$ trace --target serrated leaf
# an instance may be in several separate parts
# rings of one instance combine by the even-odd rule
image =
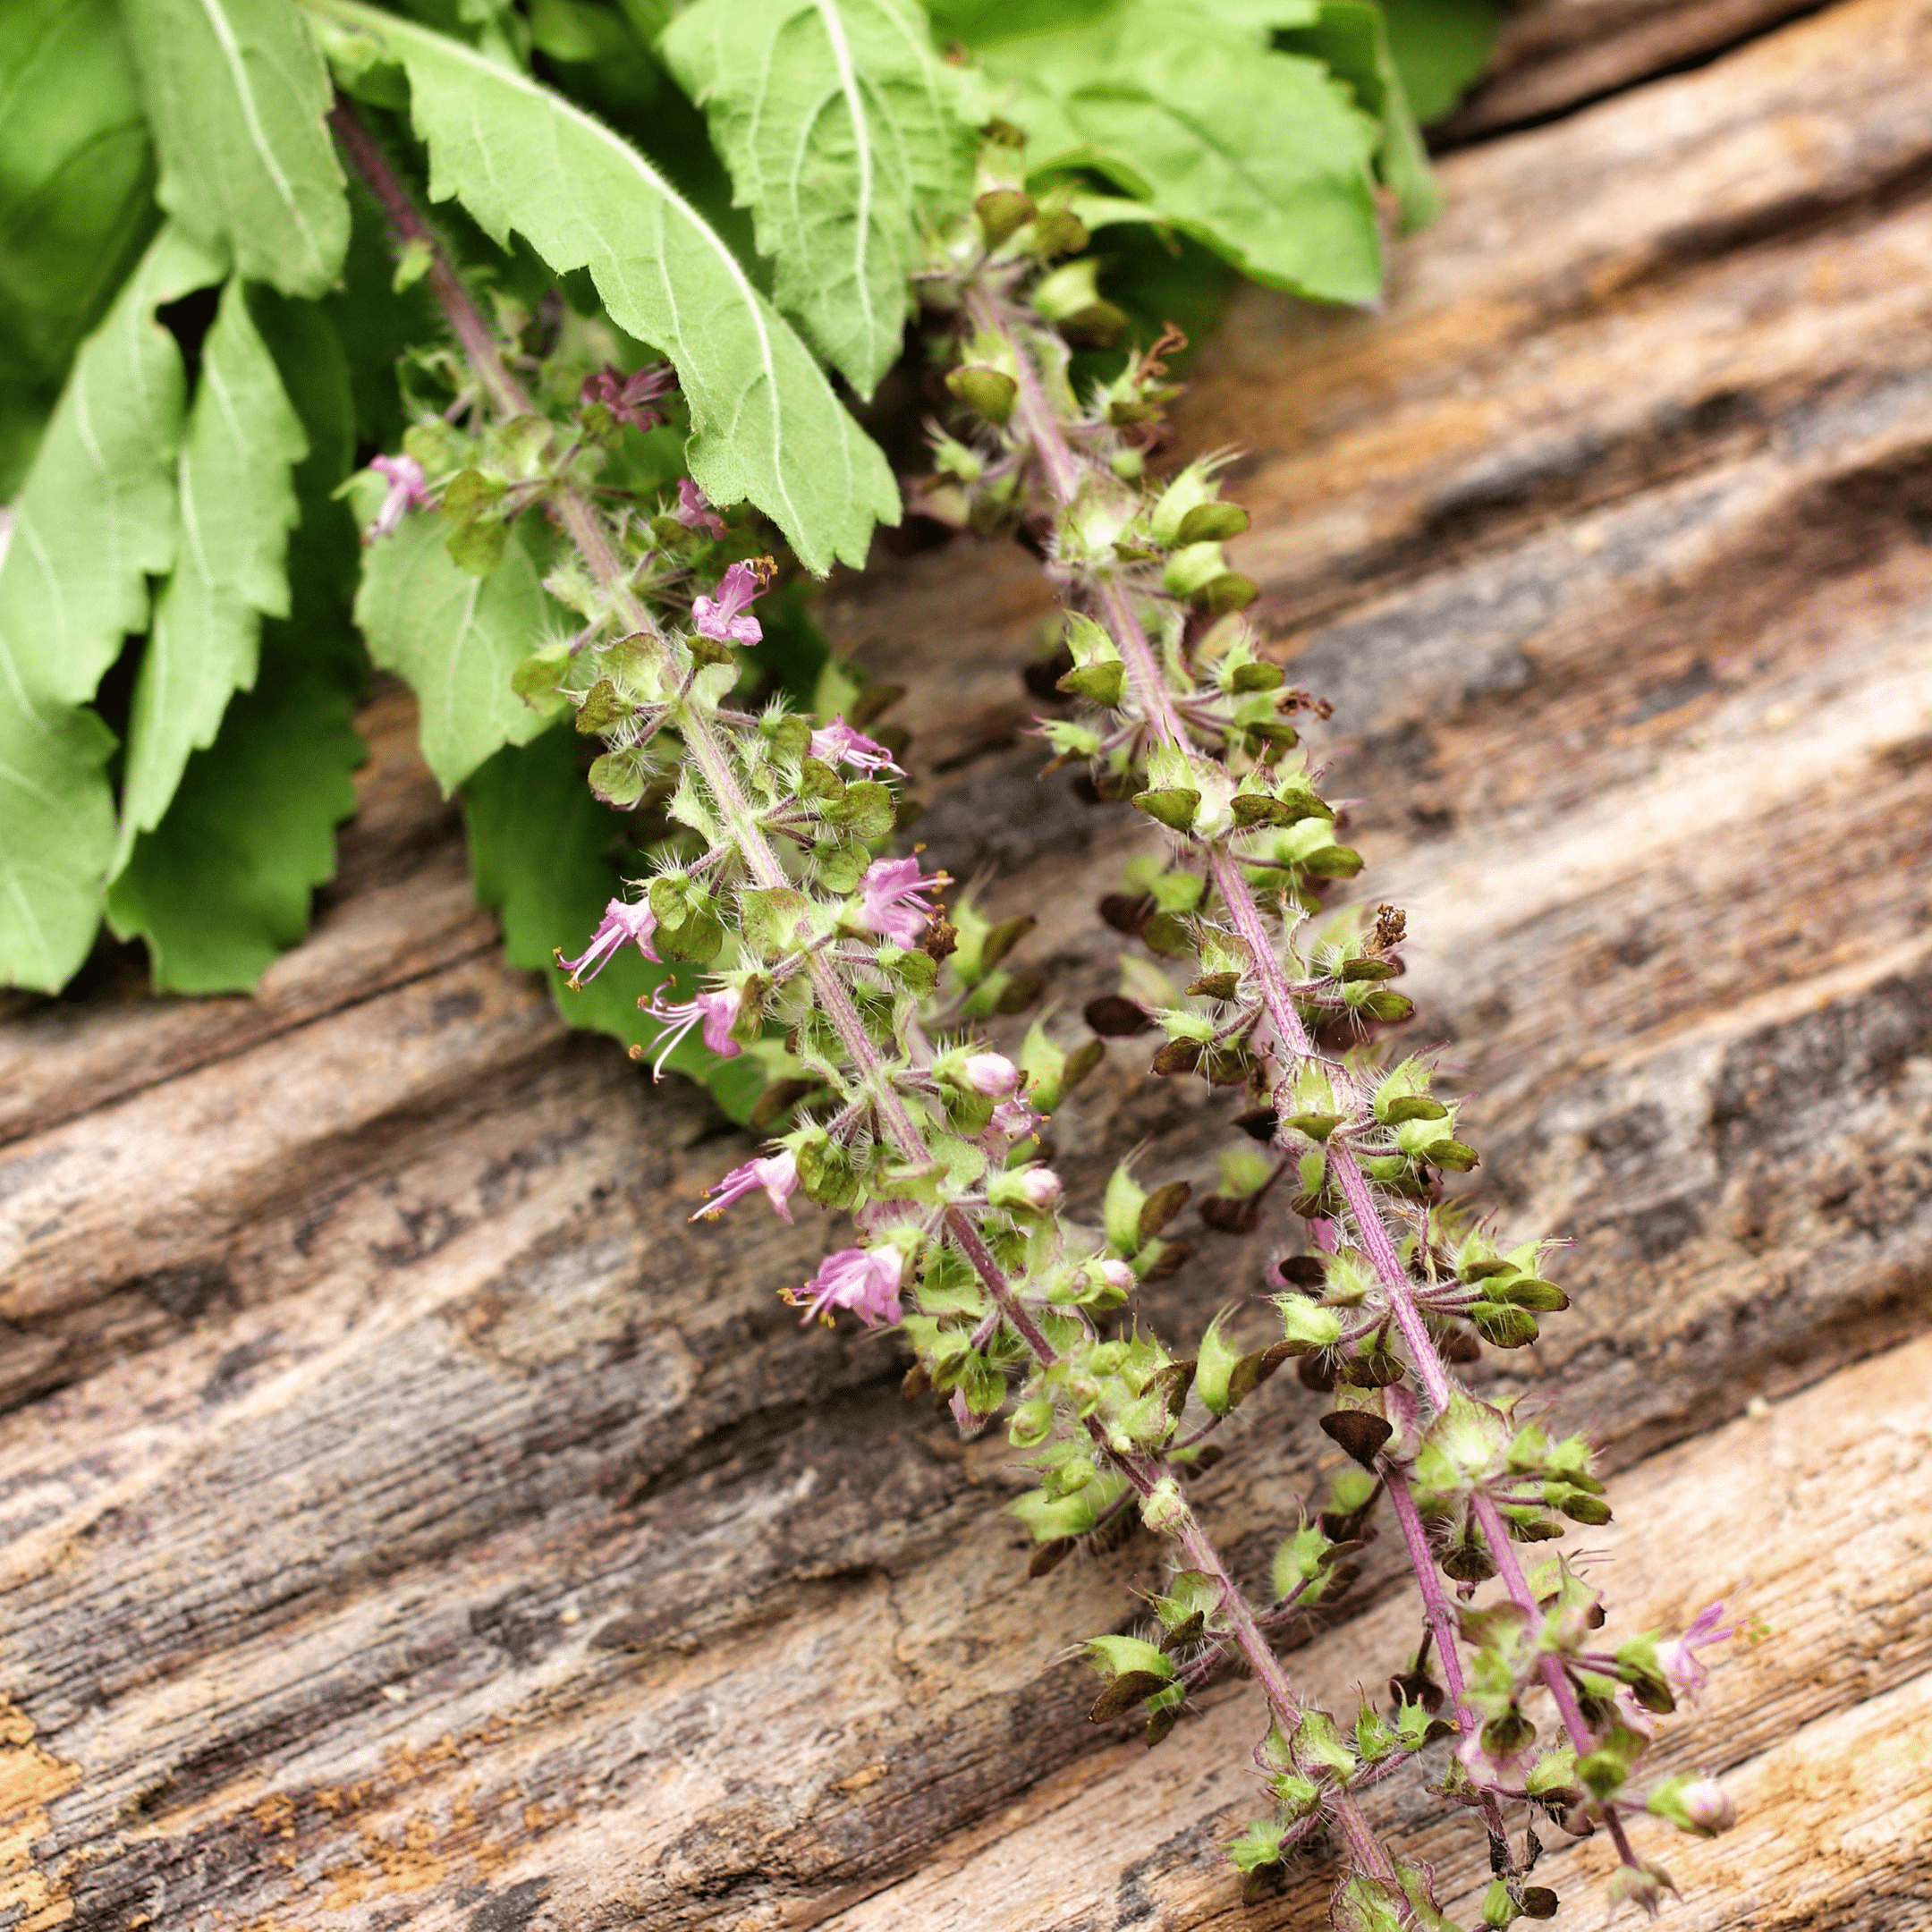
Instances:
[[[177,469],[178,539],[175,568],[156,599],[153,625],[136,680],[130,717],[120,828],[111,870],[124,867],[137,836],[160,824],[191,753],[212,744],[232,694],[256,683],[262,617],[290,614],[286,555],[288,536],[299,515],[291,471],[308,453],[308,440],[247,306],[242,281],[230,278],[202,348],[199,377]]]
[[[87,704],[127,635],[147,628],[149,578],[171,568],[175,550],[174,459],[182,427],[184,372],[175,340],[154,320],[156,309],[222,278],[223,266],[171,226],[158,234],[100,327],[84,343],[25,485],[0,580],[0,981],[55,991],[83,961],[100,918],[101,890],[114,843],[114,801],[102,769],[114,741]]]
[[[675,77],[708,114],[712,140],[731,171],[737,203],[752,210],[758,250],[775,260],[775,301],[865,397],[901,353],[921,212],[936,223],[965,208],[972,180],[972,129],[957,106],[962,76],[936,59],[924,16],[909,0],[699,0],[675,19],[659,46]]]
[[[335,826],[356,809],[356,792],[350,775],[366,752],[353,723],[351,691],[335,666],[305,655],[301,636],[284,636],[265,645],[258,681],[229,706],[214,744],[190,758],[166,817],[156,832],[143,834],[108,893],[108,910],[117,933],[148,940],[156,990],[199,994],[249,990],[279,953],[305,936],[312,888],[333,876],[335,863]]]
[[[0,502],[14,496],[80,337],[98,320],[158,219],[151,200],[152,157],[132,60],[114,0],[9,0],[0,38]]]
[[[525,514],[511,526],[502,562],[487,578],[470,574],[451,559],[444,541],[448,526],[436,515],[417,513],[366,549],[353,614],[376,665],[402,675],[417,694],[422,752],[447,795],[499,747],[528,743],[552,721],[514,692],[511,681],[530,648],[565,615],[542,588],[555,541],[538,517]]]
[[[1373,0],[1319,0],[1318,18],[1308,27],[1284,36],[1284,47],[1318,58],[1352,89],[1358,105],[1380,123],[1381,136],[1376,155],[1377,173],[1397,196],[1402,233],[1428,225],[1441,211],[1442,199],[1390,45],[1383,8]]]
[[[327,71],[304,15],[288,0],[123,0],[161,164],[157,199],[182,228],[209,245],[229,249],[238,272],[291,295],[325,295],[341,272],[351,227],[344,179],[324,121],[334,97]]]
[[[674,978],[688,998],[696,981],[690,970],[655,967],[628,946],[580,991],[569,991],[552,950],[578,951],[597,927],[610,898],[626,895],[625,877],[610,852],[623,850],[623,820],[589,794],[580,771],[575,734],[560,727],[526,745],[503,749],[471,775],[464,788],[463,809],[478,902],[500,914],[505,955],[512,966],[545,972],[560,1013],[570,1023],[649,1050],[660,1030],[639,1010],[638,999]],[[742,1123],[763,1089],[762,1063],[753,1051],[724,1060],[708,1051],[694,1030],[672,1052],[667,1066],[709,1086],[728,1114]]]
[[[1082,198],[1079,211],[1087,223],[1157,218],[1207,243],[1254,279],[1322,300],[1360,302],[1376,299],[1382,267],[1369,165],[1380,131],[1318,61],[1273,51],[1260,25],[1197,0],[1132,0],[1089,25],[1003,40],[985,50],[987,70],[1016,89],[1011,115],[1030,133],[1027,166],[1039,175],[1078,167],[1100,170],[1133,199],[1110,212],[1102,198]]]
[[[319,9],[374,33],[410,73],[413,126],[430,148],[432,200],[456,199],[500,245],[520,232],[556,274],[588,267],[613,322],[663,352],[676,367],[694,430],[687,453],[691,475],[716,504],[749,499],[778,523],[801,561],[822,575],[837,557],[861,567],[875,522],[898,522],[899,489],[883,454],[840,404],[809,350],[755,287],[732,251],[655,166],[601,123],[544,87],[434,31],[344,0],[311,0]]]
[[[252,689],[230,701],[213,747],[192,754],[161,825],[137,839],[131,860],[109,889],[106,909],[119,936],[147,940],[157,990],[197,993],[249,990],[276,955],[306,935],[312,889],[335,873],[335,826],[356,808],[352,774],[365,754],[352,713],[365,660],[349,616],[360,553],[353,518],[333,493],[352,462],[355,440],[350,372],[337,333],[317,305],[284,301],[258,287],[250,307],[309,447],[293,479],[301,521],[290,543],[287,572],[294,615],[262,625],[259,674]]]

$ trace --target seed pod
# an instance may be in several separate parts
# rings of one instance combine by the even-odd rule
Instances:
[[[1372,1469],[1376,1455],[1393,1436],[1392,1426],[1381,1418],[1359,1410],[1343,1410],[1322,1416],[1319,1427],[1361,1466]]]
[[[1161,1077],[1171,1077],[1193,1072],[1201,1056],[1201,1043],[1193,1039],[1181,1038],[1168,1041],[1157,1050],[1151,1062],[1151,1071]]]
[[[1156,909],[1154,901],[1150,895],[1137,896],[1118,893],[1106,894],[1098,902],[1097,909],[1102,919],[1114,929],[1131,936],[1139,936],[1141,928]]]
[[[1149,1030],[1155,1024],[1153,1019],[1139,1005],[1118,994],[1098,996],[1086,1004],[1082,1014],[1093,1032],[1105,1038],[1127,1038]]]

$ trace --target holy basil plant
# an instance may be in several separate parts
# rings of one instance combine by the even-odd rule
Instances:
[[[406,680],[419,699],[424,757],[468,811],[477,881],[521,965],[548,961],[547,919],[600,902],[662,821],[659,800],[589,812],[568,776],[573,741],[555,701],[515,683],[518,665],[580,631],[550,497],[559,470],[646,511],[691,485],[724,520],[692,568],[769,554],[787,583],[740,676],[742,693],[837,703],[851,685],[811,627],[803,585],[837,561],[862,568],[875,525],[901,516],[899,485],[843,398],[869,396],[901,354],[989,137],[1010,144],[1021,180],[1083,233],[1061,270],[1062,304],[1089,310],[1089,334],[1208,320],[1232,267],[1321,300],[1368,301],[1379,281],[1382,181],[1413,215],[1432,193],[1377,9],[1363,0],[1065,0],[1053,6],[876,0],[538,1],[428,0],[383,12],[326,0],[5,0],[0,80],[0,493],[13,526],[0,589],[0,983],[57,991],[106,930],[145,944],[159,990],[245,990],[304,930],[363,756],[352,713],[372,665]],[[411,427],[475,413],[478,399],[428,279],[428,241],[406,246],[328,123],[339,91],[355,108],[531,376],[533,415],[385,545],[357,543],[358,494]],[[537,418],[660,358],[676,377],[655,411],[600,417],[599,435],[566,452]],[[677,1055],[742,1114],[761,1078],[694,1047]],[[641,1045],[656,1033],[628,1000],[572,1001],[568,1015]]]
[[[1706,1836],[1733,1819],[1719,1784],[1650,1764],[1657,1719],[1699,1692],[1723,1614],[1613,1639],[1584,1556],[1518,1551],[1610,1520],[1591,1445],[1459,1377],[1568,1305],[1541,1237],[1505,1239],[1445,1188],[1479,1161],[1430,1061],[1395,1050],[1405,917],[1330,902],[1360,869],[1295,722],[1313,711],[1244,614],[1258,592],[1223,548],[1250,523],[1210,458],[1161,474],[1152,463],[1184,339],[1235,272],[1319,301],[1374,300],[1386,228],[1423,222],[1436,201],[1403,74],[1449,103],[1488,26],[1487,1],[1031,0],[7,0],[0,65],[0,254],[9,544],[0,578],[0,979],[56,992],[107,928],[146,945],[162,989],[242,990],[302,933],[362,756],[352,707],[372,665],[413,690],[426,764],[465,812],[478,896],[500,912],[510,962],[548,971],[564,1013],[709,1085],[727,1110],[775,1136],[710,1189],[706,1216],[750,1197],[849,1212],[855,1234],[788,1298],[810,1319],[895,1326],[912,1356],[906,1393],[933,1394],[968,1436],[1000,1419],[1038,1480],[1016,1505],[1043,1576],[1074,1547],[1142,1529],[1165,1546],[1164,1580],[1137,1627],[1093,1638],[1097,1723],[1138,1713],[1157,1745],[1215,1676],[1240,1667],[1258,1685],[1258,1816],[1229,1849],[1252,1885],[1320,1833],[1344,1854],[1330,1915],[1341,1932],[1445,1927],[1429,1868],[1372,1825],[1361,1794],[1410,1767],[1487,1839],[1487,1926],[1552,1915],[1538,1832],[1606,1833],[1617,1855],[1611,1898],[1654,1911],[1671,1882],[1631,1833],[1643,1813]],[[1064,606],[1047,741],[1097,803],[1140,813],[1150,843],[1100,910],[1123,937],[1121,990],[1004,1046],[984,1029],[1039,1000],[1041,976],[1009,963],[1033,920],[993,920],[896,841],[910,821],[889,686],[859,681],[810,626],[809,585],[906,510],[965,531],[1027,535]],[[1286,1210],[1264,1273],[1280,1338],[1241,1343],[1227,1310],[1182,1355],[1121,1309],[1190,1257],[1168,1231],[1191,1190],[1121,1167],[1083,1219],[1051,1165],[1046,1122],[1114,1040],[1145,1035],[1153,1074],[1223,1089],[1240,1131],[1199,1217],[1235,1239]],[[1220,1555],[1188,1490],[1231,1416],[1290,1360],[1344,1464],[1301,1509],[1258,1592]],[[1416,1583],[1419,1637],[1351,1714],[1324,1710],[1297,1685],[1278,1646],[1344,1595],[1385,1513]],[[935,406],[928,469],[904,489],[853,411],[908,351]]]

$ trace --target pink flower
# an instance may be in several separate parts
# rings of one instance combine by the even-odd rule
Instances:
[[[380,454],[374,458],[369,467],[389,479],[390,487],[374,521],[362,535],[365,545],[392,534],[400,525],[407,510],[428,504],[426,475],[419,462],[406,454],[393,456]]]
[[[902,947],[914,945],[928,924],[934,908],[923,896],[936,890],[936,881],[921,877],[918,858],[910,857],[901,860],[877,860],[868,869],[860,882],[863,897],[860,920],[869,929]]]
[[[1037,1211],[1044,1213],[1056,1206],[1063,1194],[1063,1186],[1058,1175],[1049,1169],[1036,1167],[1028,1169],[1021,1177],[1021,1189],[1029,1204]]]
[[[1109,1258],[1100,1263],[1099,1271],[1102,1280],[1113,1288],[1124,1292],[1131,1291],[1136,1285],[1137,1278],[1132,1268],[1125,1261],[1116,1258]]]
[[[739,614],[760,594],[759,585],[748,565],[741,561],[732,564],[717,588],[716,598],[698,595],[691,606],[699,633],[715,640],[752,644],[761,641],[762,629],[757,617]]]
[[[789,1224],[792,1220],[787,1200],[799,1183],[794,1153],[786,1148],[775,1157],[756,1159],[738,1166],[706,1192],[718,1198],[690,1218],[716,1220],[732,1204],[750,1194],[763,1189],[775,1212]]]
[[[1023,1099],[1013,1097],[1002,1102],[995,1110],[988,1124],[988,1131],[1001,1136],[1010,1141],[1021,1139],[1034,1131],[1040,1119]]]
[[[626,943],[636,945],[645,959],[657,964],[661,962],[649,942],[657,922],[647,902],[631,903],[613,898],[586,951],[576,960],[566,959],[558,949],[553,949],[557,965],[570,974],[569,985],[573,991],[593,979]]]
[[[846,724],[841,716],[826,726],[813,731],[809,742],[810,755],[829,764],[848,763],[868,772],[881,770],[901,772],[886,748]]]
[[[869,1326],[900,1321],[903,1312],[898,1295],[903,1275],[904,1257],[898,1246],[886,1245],[875,1248],[843,1250],[824,1259],[815,1277],[805,1284],[806,1292],[815,1291],[801,1320],[805,1322],[835,1306],[854,1311]]]
[[[614,369],[601,370],[585,378],[579,396],[581,403],[601,402],[615,419],[646,431],[658,427],[665,420],[660,412],[644,406],[665,394],[676,386],[676,376],[667,361],[647,365],[625,377]]]
[[[1676,1795],[1685,1815],[1696,1830],[1708,1835],[1715,1835],[1733,1827],[1737,1820],[1734,1802],[1724,1786],[1714,1779],[1699,1778],[1682,1786]]]
[[[1657,1665],[1671,1686],[1695,1705],[1708,1677],[1708,1667],[1696,1656],[1699,1649],[1726,1640],[1734,1634],[1735,1625],[1718,1626],[1724,1609],[1721,1601],[1705,1608],[1681,1638],[1659,1643],[1657,1649]]]
[[[725,534],[725,525],[722,518],[711,509],[704,494],[691,479],[685,478],[678,481],[678,507],[671,513],[674,521],[694,530],[703,530],[715,540],[722,539]]]
[[[653,1068],[654,1079],[661,1079],[665,1060],[693,1027],[702,1023],[704,1045],[723,1059],[737,1056],[741,1049],[729,1032],[741,1013],[741,996],[735,987],[702,991],[689,1002],[664,1004],[664,987],[658,987],[645,1012],[664,1027]]]
[[[1005,1056],[993,1052],[982,1052],[967,1057],[962,1070],[966,1085],[974,1092],[985,1098],[1004,1099],[1014,1095],[1018,1083],[1018,1069]]]

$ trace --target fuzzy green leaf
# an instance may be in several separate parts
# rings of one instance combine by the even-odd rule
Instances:
[[[758,250],[776,261],[775,301],[865,397],[902,352],[920,212],[938,220],[964,208],[971,188],[973,137],[961,106],[961,72],[936,59],[924,16],[909,0],[699,0],[675,19],[660,47],[679,82],[708,112],[712,139],[731,171],[737,203],[752,210]]]
[[[501,916],[505,955],[512,966],[545,972],[561,1015],[572,1026],[608,1034],[629,1046],[651,1049],[660,1029],[640,1011],[639,998],[676,977],[688,998],[693,975],[652,965],[629,946],[579,991],[570,991],[553,950],[580,951],[602,918],[608,901],[628,892],[614,852],[624,851],[622,818],[594,798],[584,784],[574,733],[559,727],[519,748],[504,748],[470,776],[462,800],[478,901]],[[762,1063],[754,1051],[724,1060],[708,1051],[694,1030],[672,1052],[667,1067],[708,1085],[728,1114],[742,1123],[764,1087]]]
[[[354,614],[375,664],[403,677],[418,696],[421,751],[447,795],[501,746],[527,744],[552,721],[513,691],[512,677],[534,644],[567,615],[541,586],[555,542],[538,516],[526,514],[511,526],[503,560],[487,577],[474,576],[452,561],[445,543],[447,525],[437,516],[418,513],[366,549]],[[374,510],[359,483],[358,510],[366,522]]]
[[[103,324],[83,344],[24,487],[0,580],[0,982],[57,990],[83,961],[99,920],[102,886],[114,843],[114,804],[103,767],[114,741],[87,704],[127,635],[148,626],[149,579],[172,568],[175,547],[174,461],[182,429],[184,373],[177,343],[154,319],[156,309],[222,278],[222,266],[170,226],[158,234]]]
[[[183,228],[212,246],[226,246],[240,274],[293,295],[319,298],[332,286],[342,268],[351,227],[343,176],[324,121],[333,97],[327,71],[304,16],[289,0],[123,0],[160,159],[159,202]]]
[[[1224,8],[1202,0],[1131,0],[1089,24],[998,40],[984,48],[987,71],[1015,89],[1012,114],[1029,132],[1028,167],[1041,175],[1075,167],[1099,170],[1132,198],[1110,213],[1103,198],[1082,198],[1079,210],[1089,225],[1109,219],[1158,219],[1207,243],[1254,279],[1319,299],[1362,303],[1380,290],[1381,261],[1369,165],[1380,131],[1318,61],[1270,50],[1267,25],[1250,10]]]
[[[1352,89],[1358,105],[1380,123],[1381,135],[1376,156],[1377,173],[1396,195],[1404,233],[1426,225],[1439,214],[1442,203],[1419,128],[1405,93],[1402,75],[1392,55],[1382,8],[1373,0],[1320,0],[1318,19],[1308,28],[1284,36],[1285,48],[1320,59]]]
[[[248,309],[241,279],[230,278],[204,343],[199,377],[177,470],[179,534],[175,570],[157,597],[152,628],[133,691],[114,873],[125,865],[138,835],[159,825],[191,751],[212,744],[232,694],[256,683],[262,617],[290,615],[286,554],[289,532],[300,515],[290,470],[308,454],[308,440]]]
[[[154,225],[151,152],[132,62],[114,0],[9,0],[0,37],[0,502],[14,496],[80,340],[102,314]]]
[[[251,306],[309,448],[294,476],[301,521],[290,543],[287,573],[294,614],[262,625],[258,680],[228,704],[213,747],[191,755],[158,828],[142,834],[107,895],[107,912],[119,936],[146,938],[157,990],[199,993],[249,990],[277,954],[306,935],[312,889],[335,873],[335,826],[355,809],[352,774],[365,754],[352,716],[365,660],[349,616],[360,555],[353,517],[333,493],[352,462],[355,440],[351,377],[342,343],[319,307],[280,299],[258,287]]]
[[[899,489],[883,454],[841,405],[809,350],[755,287],[732,251],[649,161],[564,97],[434,31],[344,0],[311,0],[326,13],[374,34],[410,74],[413,125],[430,148],[432,199],[456,199],[500,245],[521,232],[556,274],[588,267],[613,322],[667,355],[677,369],[694,428],[687,453],[692,477],[716,504],[749,499],[777,522],[807,567],[823,574],[836,557],[862,566],[874,523],[899,521]]]

